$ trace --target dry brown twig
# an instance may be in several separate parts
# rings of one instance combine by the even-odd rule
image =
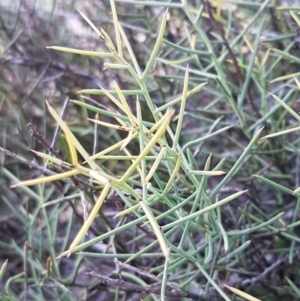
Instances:
[[[84,272],[84,275],[92,277],[99,279],[100,283],[107,286],[118,286],[121,290],[129,292],[135,292],[140,293],[142,292],[148,294],[154,294],[158,295],[161,294],[161,286],[143,286],[131,283],[119,278],[111,278],[92,271],[93,272]],[[166,290],[165,295],[167,297],[189,298],[189,299],[193,300],[206,301],[211,299],[207,296],[194,294],[183,290],[179,291],[175,291],[173,290]]]

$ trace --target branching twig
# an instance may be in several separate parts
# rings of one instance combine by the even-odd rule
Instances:
[[[245,279],[243,280],[240,278],[234,280],[226,284],[235,287],[246,287],[255,283],[260,282],[260,283],[267,282],[266,277],[282,264],[287,261],[288,256],[284,256],[283,258],[279,259],[276,261],[270,266],[264,269],[264,271],[260,274],[254,277]],[[224,288],[224,284],[220,284],[220,288]],[[295,255],[299,253],[300,252],[296,252]],[[238,271],[236,272],[240,272],[242,271]]]
[[[51,153],[53,154],[58,158],[62,160],[62,158],[58,151],[57,151],[51,146],[49,144],[42,135],[41,133],[33,129],[33,124],[30,122],[28,125],[30,135],[33,137],[35,137],[37,141],[41,144],[47,149],[48,149],[50,155]]]
[[[149,272],[144,270],[139,269],[133,266],[126,263],[120,261],[115,258],[114,261],[117,266],[119,266],[119,270],[120,269],[124,268],[129,270],[133,272],[141,275],[145,277],[147,277],[155,281],[159,281],[159,277],[158,279],[156,276]]]
[[[247,285],[252,284],[265,279],[265,277],[280,265],[286,260],[286,257],[283,257],[275,262],[269,267],[264,270],[261,274],[255,277],[248,279],[244,279],[246,280],[242,281],[242,285]]]
[[[16,154],[0,146],[0,152],[4,153],[5,155],[14,159],[30,167],[31,168],[35,168],[41,171],[43,174],[51,176],[52,175],[56,175],[56,173],[54,171],[50,170],[47,168],[40,165],[33,161],[31,161],[19,156]]]
[[[101,284],[108,286],[116,286],[120,288],[121,290],[135,292],[143,292],[147,294],[161,294],[161,287],[157,287],[149,285],[150,286],[143,286],[135,284],[125,281],[122,279],[116,279],[105,276],[102,275],[93,271],[91,272],[84,272],[84,275],[94,277],[100,280]],[[166,291],[165,294],[166,297],[191,298],[189,299],[196,300],[200,300],[200,301],[204,300],[206,301],[211,299],[207,296],[194,294],[189,292],[183,291],[177,291],[171,290],[173,291]]]
[[[32,168],[38,169],[39,171],[45,175],[51,176],[53,175],[57,175],[59,174],[45,167],[40,165],[34,161],[31,161],[19,156],[16,154],[0,146],[0,152],[4,153],[7,156],[16,160],[21,163],[22,163]],[[77,182],[78,181],[83,185],[84,189],[88,191],[93,189],[93,187],[83,179],[76,178]],[[74,184],[74,182],[70,179],[68,178],[64,178],[59,180],[64,181],[66,181],[65,182]]]

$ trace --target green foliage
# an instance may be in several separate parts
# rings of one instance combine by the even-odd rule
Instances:
[[[132,273],[120,272],[125,281],[113,286],[108,298],[123,299],[123,289],[130,282],[140,286],[143,300],[166,300],[174,294],[182,299],[209,300],[273,300],[279,296],[284,301],[299,297],[299,276],[290,264],[299,265],[298,238],[299,192],[299,140],[297,136],[299,117],[297,108],[300,86],[296,65],[300,63],[294,48],[296,33],[274,32],[274,15],[279,15],[299,25],[296,9],[276,9],[275,1],[223,3],[216,1],[212,6],[204,1],[162,2],[111,0],[111,19],[101,27],[93,21],[96,15],[78,12],[98,38],[99,48],[54,46],[48,48],[72,57],[88,57],[82,61],[91,66],[100,60],[107,74],[99,88],[78,88],[78,98],[71,94],[59,116],[59,105],[49,100],[42,107],[50,122],[43,116],[44,127],[56,123],[59,129],[58,153],[51,146],[45,151],[33,151],[39,164],[26,160],[27,165],[43,171],[44,175],[37,176],[32,173],[27,178],[19,167],[2,165],[2,178],[14,188],[3,194],[1,204],[25,232],[25,241],[11,240],[6,231],[0,247],[8,257],[21,258],[21,268],[13,275],[8,275],[10,260],[3,262],[0,274],[2,300],[88,300],[99,291],[94,277],[79,283],[79,274],[93,270],[103,275],[113,273],[112,259],[126,261]],[[18,126],[24,130],[26,120],[3,84],[3,109],[11,109],[19,120]],[[47,147],[39,133],[31,130],[34,137]],[[13,199],[12,192],[23,197],[19,205]],[[114,277],[103,281],[108,285],[116,281]],[[46,68],[40,75],[35,88],[46,73]],[[7,228],[15,226],[6,218]],[[1,152],[12,156],[4,147]],[[152,282],[145,282],[146,277],[152,277]]]

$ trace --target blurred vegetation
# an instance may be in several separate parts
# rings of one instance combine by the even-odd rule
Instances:
[[[147,68],[158,38],[163,17],[168,8],[166,26],[160,46],[149,74],[139,82],[125,69],[116,69],[112,55],[101,59],[95,55],[82,55],[45,48],[55,46],[98,52],[108,51],[104,42],[75,9],[80,10],[98,29],[102,28],[109,36],[117,49],[117,29],[110,1],[20,1],[1,1],[0,8],[0,266],[0,300],[255,300],[300,300],[299,256],[299,166],[300,162],[298,127],[300,106],[299,85],[300,8],[296,1],[265,0],[241,1],[228,0],[204,1],[144,1],[122,0],[116,1],[118,20],[127,38],[126,42],[122,39],[122,57],[134,70]],[[129,116],[122,112],[101,89],[114,93],[118,84],[132,113],[138,119],[137,97],[141,103],[142,126],[149,130],[170,108],[176,110],[166,132],[150,152],[149,156],[159,157],[161,149],[166,148],[166,154],[155,172],[149,189],[150,201],[146,205],[154,217],[162,216],[157,222],[170,254],[170,261],[157,241],[158,235],[151,226],[135,222],[140,218],[146,220],[146,211],[139,209],[117,219],[115,215],[137,204],[130,196],[119,194],[107,198],[84,239],[88,244],[80,244],[70,257],[56,258],[68,249],[86,222],[85,209],[91,210],[104,186],[94,185],[87,176],[27,187],[10,188],[19,182],[61,173],[73,161],[66,131],[60,130],[46,105],[46,101],[61,117],[89,155],[98,153],[126,138],[129,133],[93,124],[89,118],[116,125],[116,116],[128,124]],[[109,175],[119,179],[129,170],[134,159],[152,136],[142,135],[129,143],[126,150],[114,150],[110,155],[128,158],[116,160],[107,156],[94,161]],[[141,163],[126,183],[141,197],[148,193],[142,179],[152,170],[154,157]],[[116,280],[121,275],[125,282],[140,285],[128,292],[117,286],[84,274],[92,271]],[[64,163],[50,165],[31,149],[60,159]],[[227,174],[216,176],[202,172],[221,169]],[[197,88],[197,93],[186,96],[184,86],[190,91]],[[173,174],[175,176],[170,189],[164,190]],[[115,259],[129,264],[121,269]],[[177,144],[175,135],[178,128],[182,130]],[[177,168],[178,157],[185,162]],[[82,153],[78,159],[84,166]]]

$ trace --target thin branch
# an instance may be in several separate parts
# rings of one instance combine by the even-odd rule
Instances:
[[[78,198],[80,197],[80,194],[72,194],[74,195],[66,196],[65,196],[61,198],[50,201],[42,205],[41,208],[43,208],[54,205],[60,203]]]
[[[280,259],[275,262],[269,267],[264,270],[261,274],[255,277],[248,279],[243,280],[241,284],[244,285],[249,285],[257,282],[260,281],[264,280],[268,274],[269,274],[273,271],[284,262],[285,262],[287,258],[285,255],[285,257]]]
[[[145,277],[147,277],[155,281],[159,281],[160,279],[158,277],[147,271],[139,269],[133,266],[126,263],[124,263],[120,261],[115,258],[114,261],[119,267],[121,269],[125,268],[133,272],[141,275]]]
[[[31,168],[35,168],[41,171],[43,174],[51,176],[58,174],[53,171],[48,169],[48,168],[42,166],[33,161],[31,161],[19,156],[16,154],[0,146],[0,152],[4,153],[5,155],[14,159],[30,167]]]
[[[62,158],[59,153],[59,152],[55,150],[52,146],[52,145],[50,146],[48,142],[46,140],[42,135],[41,133],[33,129],[33,124],[30,122],[28,125],[30,135],[33,137],[35,137],[39,143],[43,145],[46,149],[48,149],[50,155],[51,153],[53,154],[58,158],[62,160]]]
[[[50,176],[54,175],[58,175],[59,174],[45,167],[40,165],[34,161],[31,161],[22,157],[21,157],[14,153],[0,146],[0,152],[4,153],[5,155],[14,159],[21,163],[22,163],[32,168],[38,169],[42,174]],[[81,184],[83,185],[85,190],[93,190],[93,187],[83,179],[77,177],[76,180]],[[60,179],[60,181],[64,181],[68,183],[74,184],[74,180],[73,182],[72,179],[66,178],[62,179]]]
[[[116,279],[105,276],[102,275],[93,271],[91,272],[84,272],[84,275],[92,277],[94,277],[100,280],[101,284],[108,286],[116,286],[120,288],[121,290],[131,292],[142,292],[148,294],[153,294],[160,295],[161,293],[161,287],[155,287],[150,285],[148,286],[143,286],[124,281],[123,279]],[[173,291],[166,291],[165,294],[166,297],[189,298],[192,300],[195,300],[206,301],[211,299],[207,296],[194,294],[189,292],[183,291],[177,291],[171,290]]]
[[[210,271],[210,277],[213,277],[213,275],[217,267],[217,262],[220,256],[222,245],[222,239],[220,238],[218,243],[216,252],[213,258],[213,260],[211,264]],[[205,287],[205,294],[208,294],[209,292],[210,282],[208,281]]]

